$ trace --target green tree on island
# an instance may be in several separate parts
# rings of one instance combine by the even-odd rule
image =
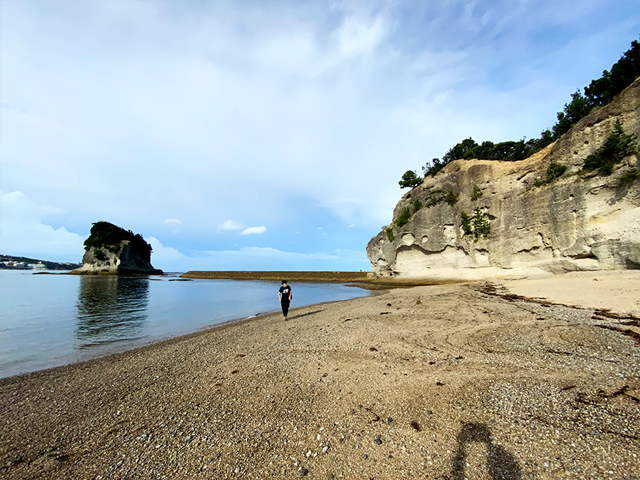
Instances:
[[[89,237],[84,241],[85,250],[89,250],[93,246],[97,250],[104,248],[114,253],[117,253],[123,240],[130,240],[132,250],[149,262],[150,260],[152,249],[151,245],[144,240],[141,234],[135,234],[130,230],[126,230],[111,223],[104,221],[94,222],[91,229]]]

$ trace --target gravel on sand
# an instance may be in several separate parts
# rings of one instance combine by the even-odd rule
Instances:
[[[0,477],[5,478],[296,478],[436,478],[445,479],[640,478],[640,325],[637,318],[605,315],[592,309],[562,306],[509,295],[492,283],[396,289],[376,296],[294,309],[286,323],[279,314],[266,315],[91,361],[0,380]]]

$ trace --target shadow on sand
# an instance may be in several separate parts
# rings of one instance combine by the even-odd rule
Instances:
[[[288,317],[289,320],[297,319],[303,317],[311,315],[322,312],[324,310],[317,310],[313,311],[293,316]]]
[[[484,444],[486,451],[486,468],[490,479],[501,480],[522,480],[521,469],[516,459],[510,452],[500,445],[495,445],[492,440],[490,431],[486,424],[474,422],[469,423],[464,423],[460,432],[457,436],[457,449],[456,454],[453,460],[453,469],[452,476],[453,480],[463,480],[470,477],[473,472],[466,472],[467,460],[468,453],[467,446],[471,443],[479,443]]]

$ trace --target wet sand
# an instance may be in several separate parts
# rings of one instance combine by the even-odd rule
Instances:
[[[445,479],[640,478],[640,360],[638,319],[610,316],[590,308],[576,308],[520,298],[497,281],[397,289],[379,295],[294,309],[286,323],[279,314],[270,314],[87,362],[0,380],[0,473],[3,478],[314,478],[436,478]]]

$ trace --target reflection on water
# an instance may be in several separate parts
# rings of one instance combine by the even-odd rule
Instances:
[[[105,276],[81,276],[78,293],[77,310],[77,321],[75,331],[75,336],[78,343],[77,348],[81,349],[97,345],[109,343],[121,340],[134,340],[141,336],[142,330],[147,318],[147,309],[149,301],[149,283],[147,278],[135,277]]]
[[[196,280],[189,282],[168,281],[168,277],[41,275],[9,270],[0,270],[0,378],[89,359],[137,347],[152,342],[187,334],[232,320],[254,316],[261,312],[275,312],[280,310],[277,295],[279,282],[216,280]],[[364,290],[337,284],[301,284],[294,285],[294,307],[358,297],[368,294]],[[307,317],[299,318],[302,323]]]

